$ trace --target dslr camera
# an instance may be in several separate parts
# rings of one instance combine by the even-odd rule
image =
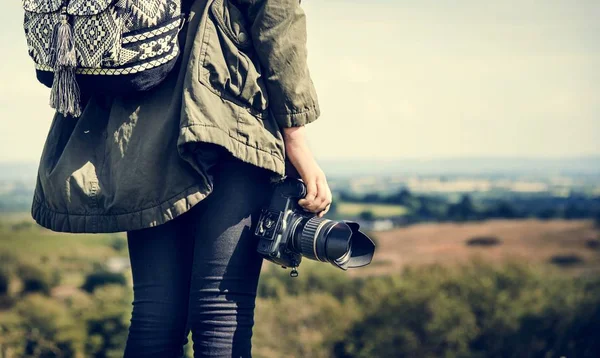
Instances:
[[[328,262],[343,270],[368,265],[372,260],[375,248],[375,244],[369,237],[359,230],[359,224],[351,221],[335,221],[324,218],[319,218],[316,214],[305,211],[297,202],[308,194],[304,182],[296,178],[287,177],[276,184],[268,206],[262,209],[259,219],[255,229],[255,234],[259,239],[257,251],[266,259],[283,267],[292,269],[290,275],[294,277],[298,276],[297,268],[303,256],[315,261]]]

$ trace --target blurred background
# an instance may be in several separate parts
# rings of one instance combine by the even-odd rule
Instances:
[[[307,16],[309,64],[321,104],[322,118],[307,126],[311,147],[327,175],[335,197],[329,219],[357,220],[378,244],[372,265],[346,273],[329,265],[303,260],[298,278],[289,278],[289,272],[265,261],[255,319],[253,354],[258,357],[600,357],[600,144],[600,2],[594,0],[458,1],[411,0],[302,1]],[[49,231],[33,222],[29,213],[38,162],[53,113],[47,105],[48,90],[36,81],[22,31],[22,8],[18,0],[0,4],[0,43],[4,54],[0,71],[0,256],[0,357],[121,357],[132,309],[131,279],[125,234],[68,234]],[[185,349],[192,357],[191,342]]]

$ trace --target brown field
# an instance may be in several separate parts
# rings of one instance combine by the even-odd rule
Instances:
[[[373,233],[378,243],[373,263],[362,273],[378,274],[397,271],[407,266],[412,266],[436,263],[447,265],[466,263],[475,257],[487,262],[498,264],[510,261],[528,262],[534,264],[548,264],[555,255],[573,255],[583,261],[569,266],[562,266],[574,272],[600,272],[600,229],[594,226],[593,221],[583,220],[571,221],[559,220],[545,221],[533,220],[493,220],[476,223],[430,223],[413,225],[408,227]],[[494,237],[501,240],[498,246],[470,246],[465,243],[473,237]]]
[[[404,267],[432,264],[451,266],[466,263],[475,258],[494,264],[502,264],[510,261],[525,262],[539,266],[558,267],[568,273],[600,273],[600,229],[590,220],[552,220],[546,221],[532,219],[528,220],[495,220],[465,223],[426,223],[385,231],[375,232],[371,235],[378,242],[373,262],[367,267],[348,271],[349,275],[375,275],[401,271]],[[65,281],[81,281],[80,273],[81,265],[89,266],[95,261],[104,262],[111,256],[127,256],[126,247],[123,252],[116,253],[109,245],[117,239],[125,240],[125,233],[99,234],[70,234],[53,232],[35,224],[29,213],[0,214],[0,251],[6,250],[26,261],[39,261],[41,256],[47,256],[50,262],[62,262],[60,267],[67,269],[67,258],[70,266],[77,266],[74,279]],[[494,246],[470,246],[465,243],[469,240],[478,237],[499,239],[499,244]],[[549,261],[557,255],[566,255],[579,261],[559,266]],[[262,270],[277,269],[276,265],[264,262]],[[26,222],[32,225],[15,230],[11,228]]]

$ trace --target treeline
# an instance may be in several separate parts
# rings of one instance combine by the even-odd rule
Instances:
[[[596,340],[600,327],[600,279],[574,279],[531,268],[523,264],[510,264],[502,268],[475,262],[468,265],[452,269],[440,265],[405,270],[402,274],[380,277],[350,278],[343,273],[314,264],[309,272],[302,271],[297,279],[290,279],[280,270],[272,270],[261,277],[261,295],[264,299],[259,306],[258,328],[255,347],[259,356],[270,357],[289,355],[312,357],[491,357],[600,357],[600,341]],[[261,354],[275,349],[280,354]]]
[[[53,267],[48,258],[42,259],[40,263],[22,262],[8,252],[0,252],[0,357],[5,358],[28,357],[37,358],[122,357],[128,330],[131,304],[133,295],[123,274],[110,272],[98,267],[93,271],[86,274],[84,283],[79,287],[59,287],[63,277],[62,271]]]
[[[392,195],[382,195],[378,193],[371,193],[362,195],[346,192],[340,192],[337,200],[344,202],[349,202],[371,204],[391,204],[405,206],[409,213],[403,216],[402,220],[408,222],[431,221],[466,221],[499,218],[510,219],[529,218],[552,219],[556,218],[567,219],[595,219],[600,223],[600,196],[592,197],[576,194],[565,197],[559,197],[548,195],[513,195],[501,199],[491,198],[474,199],[471,194],[463,194],[458,201],[450,201],[446,196],[416,195],[406,189],[402,189]],[[373,215],[367,212],[362,214],[363,218],[369,218]]]
[[[290,279],[289,272],[274,265],[265,266],[260,282],[253,340],[253,356],[266,358],[288,356],[317,358],[322,357],[492,357],[600,357],[600,341],[596,338],[600,328],[600,278],[575,278],[537,270],[522,264],[510,264],[502,268],[476,263],[452,269],[440,266],[428,266],[388,276],[351,277],[347,273],[322,263],[305,260],[300,267],[300,277]],[[132,297],[131,288],[117,275],[97,270],[87,273],[85,283],[67,295],[52,292],[60,279],[49,270],[35,265],[4,261],[0,274],[0,354],[7,357],[121,357],[123,351],[129,324]],[[9,290],[15,280],[20,281],[19,290]],[[191,346],[188,342],[186,357],[192,357]]]

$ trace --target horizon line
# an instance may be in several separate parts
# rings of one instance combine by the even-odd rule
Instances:
[[[477,156],[473,155],[461,156],[457,155],[453,156],[440,156],[418,157],[414,156],[408,157],[399,157],[395,158],[389,157],[376,158],[368,157],[344,157],[340,158],[315,156],[317,160],[326,161],[354,161],[359,160],[382,161],[391,161],[414,160],[426,161],[439,160],[468,160],[491,159],[507,159],[530,160],[556,160],[579,159],[600,159],[600,153],[595,154],[584,154],[568,155],[546,156],[540,156],[495,155],[487,155]],[[39,160],[25,160],[21,159],[11,160],[0,160],[0,164],[39,164]]]

